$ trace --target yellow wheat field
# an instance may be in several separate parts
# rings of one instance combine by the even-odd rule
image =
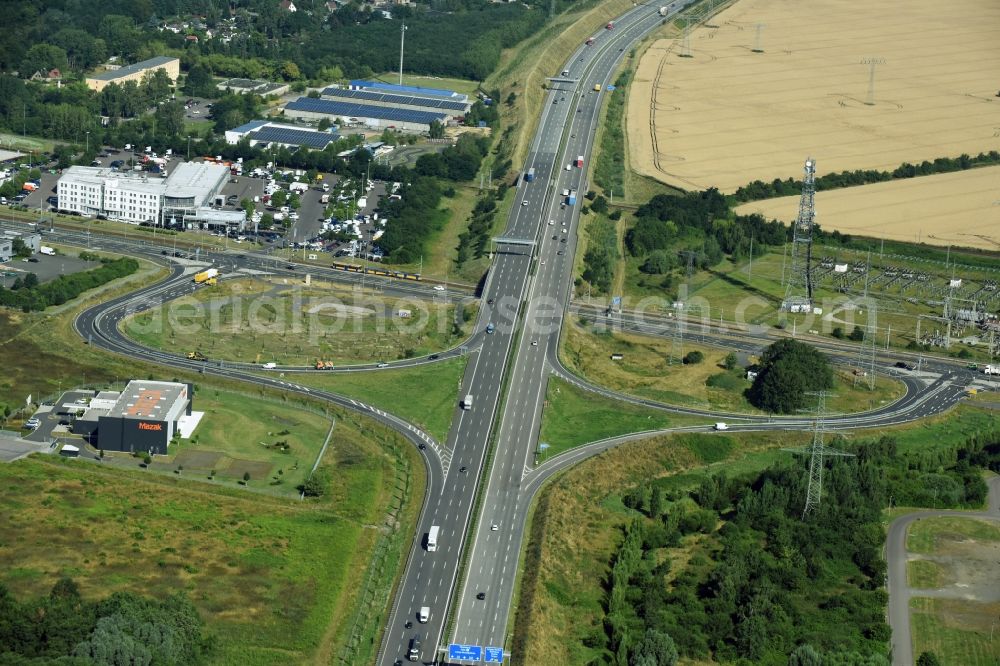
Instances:
[[[836,190],[816,192],[815,197],[816,222],[825,230],[884,239],[1000,250],[1000,165],[966,171],[928,176]],[[787,222],[793,221],[798,214],[799,196],[791,196],[743,204],[736,209],[740,214],[760,213],[769,219],[775,218]]]
[[[902,163],[1000,149],[1000,3],[993,0],[877,0],[741,0],[692,32],[687,45],[682,38],[656,41],[642,58],[630,94],[627,122],[631,166],[636,171],[685,189],[716,187],[727,193],[755,179],[800,178],[805,157],[817,159],[818,174],[855,169],[892,169]],[[875,58],[874,105],[869,105],[870,59]],[[755,53],[759,33],[762,53]]]

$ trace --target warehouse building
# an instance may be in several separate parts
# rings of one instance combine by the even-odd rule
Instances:
[[[129,383],[106,413],[97,416],[97,446],[101,449],[111,451],[137,452],[166,455],[168,444],[173,437],[179,420],[182,416],[191,414],[191,386],[184,383],[134,380]]]
[[[448,99],[454,101],[467,102],[468,96],[451,90],[413,86],[391,84],[378,81],[362,80],[353,80],[349,84],[350,90],[368,90],[396,94]]]
[[[120,172],[111,168],[74,166],[64,171],[58,182],[57,193],[60,210],[88,216],[98,216],[134,224],[155,224],[161,226],[184,223],[188,228],[211,226],[224,226],[239,231],[245,226],[246,211],[222,211],[212,207],[223,205],[222,190],[230,175],[229,167],[217,164],[188,162],[176,166],[168,178],[150,177],[146,173]]]
[[[435,120],[445,125],[452,116],[446,113],[420,111],[376,106],[302,97],[287,104],[284,111],[286,116],[311,121],[318,121],[325,117],[332,121],[340,119],[347,124],[361,125],[373,129],[395,129],[403,131],[421,133],[429,132],[431,123]]]
[[[248,138],[251,146],[267,146],[272,145],[285,146],[293,148],[300,147],[322,150],[336,141],[339,137],[335,131],[319,131],[307,129],[299,126],[276,123],[264,120],[254,120],[234,129],[225,131],[225,136],[227,143],[234,145],[240,142],[244,137]]]
[[[134,81],[139,84],[146,75],[159,70],[164,70],[172,82],[176,82],[179,75],[179,59],[165,56],[158,56],[141,62],[124,66],[97,74],[86,78],[86,85],[94,91],[101,92],[109,83],[116,83],[120,85],[128,81]]]
[[[336,87],[328,87],[322,91],[321,98],[342,102],[430,112],[441,112],[453,115],[463,115],[468,112],[471,106],[469,102],[449,99],[411,95],[403,95],[371,90],[353,90]]]
[[[290,88],[288,84],[284,83],[275,83],[262,80],[257,80],[238,78],[233,78],[217,84],[217,88],[222,91],[238,94],[247,94],[252,93],[264,97],[270,95],[280,96],[288,92]]]

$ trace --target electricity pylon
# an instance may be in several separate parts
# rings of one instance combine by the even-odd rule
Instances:
[[[781,309],[792,312],[808,312],[812,310],[813,291],[811,263],[812,238],[815,214],[815,162],[810,158],[805,161],[803,184],[800,200],[798,216],[793,226],[793,238],[791,264],[786,283],[785,297]]]
[[[826,407],[826,400],[832,393],[821,391],[819,392],[809,392],[808,395],[817,395],[817,406],[815,410],[815,417],[812,442],[809,446],[796,449],[785,449],[793,453],[806,454],[810,456],[809,467],[809,475],[806,500],[802,515],[803,520],[810,513],[819,509],[822,495],[823,461],[824,456],[854,457],[854,454],[841,451],[824,445],[823,438],[824,428],[823,419]]]

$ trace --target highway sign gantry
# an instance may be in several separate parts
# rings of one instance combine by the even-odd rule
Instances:
[[[449,660],[472,661],[479,662],[482,658],[483,648],[480,646],[457,644],[449,644]]]

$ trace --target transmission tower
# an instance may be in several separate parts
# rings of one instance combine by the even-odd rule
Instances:
[[[798,215],[793,227],[793,236],[791,268],[787,276],[785,296],[781,309],[792,312],[810,312],[812,307],[813,288],[811,266],[812,237],[815,214],[814,196],[815,192],[815,162],[810,158],[805,161],[803,185]]]
[[[685,283],[679,286],[677,300],[675,304],[675,318],[669,364],[672,366],[683,362],[684,350],[684,335],[686,324],[686,309],[689,287],[693,273],[693,265],[694,251],[688,251]]]
[[[756,23],[756,30],[755,45],[751,52],[758,53],[763,53],[762,42],[762,32],[764,27],[767,25],[763,23]]]
[[[819,509],[822,495],[823,461],[824,456],[854,457],[855,455],[825,446],[823,440],[824,429],[823,418],[825,412],[826,398],[833,394],[823,391],[818,392],[809,392],[808,395],[817,395],[817,403],[812,442],[809,446],[796,449],[788,449],[794,453],[806,454],[810,456],[809,467],[809,476],[806,501],[801,518],[805,519],[809,513]]]
[[[868,316],[864,338],[859,352],[854,381],[856,387],[861,380],[866,380],[869,390],[875,390],[876,378],[877,332],[878,304],[877,300],[869,295],[869,277],[871,273],[871,256],[870,251],[865,267],[865,282],[863,302],[868,306]]]
[[[885,63],[885,59],[878,57],[868,57],[862,59],[861,64],[868,64],[870,69],[869,78],[868,94],[865,104],[871,106],[875,106],[875,70],[877,65]]]
[[[682,18],[684,25],[682,37],[682,45],[680,57],[687,58],[692,58],[690,42],[690,34],[696,22],[694,18],[689,15]]]

